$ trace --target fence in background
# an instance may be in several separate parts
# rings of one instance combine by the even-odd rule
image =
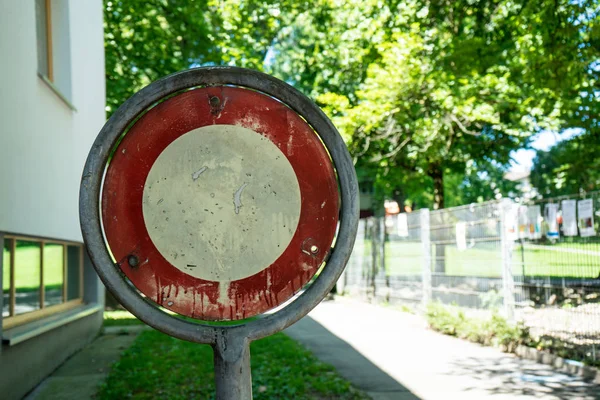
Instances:
[[[600,237],[599,233],[600,207],[600,193],[593,193],[583,197],[568,197],[521,205],[505,200],[430,211],[426,209],[408,214],[361,220],[355,247],[346,270],[338,283],[338,291],[392,304],[399,304],[422,310],[430,300],[460,306],[475,313],[484,313],[499,310],[510,319],[521,321],[537,336],[560,339],[582,352],[582,357],[598,358],[600,349]]]

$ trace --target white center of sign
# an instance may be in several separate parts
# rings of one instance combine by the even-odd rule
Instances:
[[[153,164],[146,180],[143,193],[143,215],[147,230],[153,243],[168,262],[187,274],[205,280],[224,282],[242,279],[254,275],[271,265],[283,252],[289,244],[296,230],[300,216],[301,198],[299,185],[294,170],[286,157],[276,145],[263,135],[244,127],[231,125],[211,125],[190,131],[169,144]]]

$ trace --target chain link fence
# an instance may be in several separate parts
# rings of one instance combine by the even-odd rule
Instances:
[[[600,240],[599,229],[600,193],[596,192],[581,196],[569,196],[539,201],[526,205],[516,206],[517,224],[512,259],[515,288],[515,317],[525,323],[534,335],[550,339],[556,338],[579,350],[582,357],[599,358],[596,353],[600,348]]]
[[[391,304],[402,305],[421,310],[431,301],[464,307],[467,312],[487,314],[499,309],[508,319],[523,322],[537,338],[559,339],[568,346],[576,347],[583,357],[598,358],[597,351],[600,347],[600,193],[589,193],[585,196],[570,196],[527,204],[516,204],[507,199],[432,211],[426,209],[411,213],[361,220],[356,244],[349,263],[338,283],[338,291]]]

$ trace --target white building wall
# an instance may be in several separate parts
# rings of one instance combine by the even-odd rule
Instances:
[[[68,2],[70,30],[65,40],[69,40],[71,81],[69,98],[76,111],[72,110],[37,74],[35,1],[0,0],[0,231],[77,241],[81,240],[78,215],[78,192],[82,169],[91,144],[105,121],[105,89],[102,0],[58,0]],[[64,42],[56,48],[64,48]]]

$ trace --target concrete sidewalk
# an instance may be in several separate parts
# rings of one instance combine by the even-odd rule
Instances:
[[[124,327],[114,327],[104,328],[104,333],[83,349],[70,358],[61,366],[35,388],[31,393],[26,396],[24,400],[77,400],[92,399],[96,393],[100,384],[104,381],[110,370],[112,364],[120,358],[122,354],[133,342],[139,333],[147,327],[144,326],[128,326]]]
[[[423,320],[419,317],[391,309],[345,299],[323,302],[305,318],[286,330],[287,334],[302,343],[323,361],[334,365],[343,376],[377,400],[434,399],[564,399],[600,399],[600,386],[586,383],[579,378],[556,372],[550,367],[503,353],[496,349],[482,346],[436,333],[427,329]]]

